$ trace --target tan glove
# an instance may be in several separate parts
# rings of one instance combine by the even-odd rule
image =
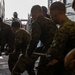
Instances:
[[[50,61],[47,65],[48,66],[52,66],[58,63],[59,61],[56,59],[54,59]]]
[[[74,61],[75,57],[75,48],[73,49],[69,52],[67,54],[64,59],[64,65],[65,67],[69,67],[69,66],[73,59]]]

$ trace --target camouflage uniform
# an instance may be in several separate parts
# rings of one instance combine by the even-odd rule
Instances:
[[[6,52],[9,53],[13,52],[14,48],[15,41],[13,33],[9,25],[6,24],[2,22],[0,22],[0,49],[1,53],[5,51],[4,48],[6,44],[8,44],[9,50]]]
[[[52,60],[53,59],[57,59],[59,62],[55,65],[57,65],[55,69],[56,69],[56,72],[53,73],[56,73],[55,75],[66,75],[62,73],[64,73],[64,61],[63,63],[65,55],[71,50],[74,48],[75,48],[75,23],[70,20],[66,17],[65,16],[63,23],[61,23],[61,25],[57,32],[56,33],[56,34],[53,41],[51,48],[50,47],[49,52],[51,55]],[[59,72],[60,72],[60,73],[59,74]],[[58,72],[58,74],[57,73]]]
[[[36,51],[37,45],[37,44],[39,41],[40,40],[42,42],[43,46],[44,47],[40,50],[39,48],[40,51],[38,52],[41,52],[46,53],[48,48],[49,48],[52,42],[55,32],[57,28],[56,26],[52,21],[45,17],[41,15],[42,16],[39,16],[37,20],[35,20],[32,24],[32,34],[31,32],[32,38],[30,42],[29,48],[27,50],[28,57],[29,55],[30,57],[25,59],[25,58],[23,55],[21,59],[20,58],[16,65],[12,71],[12,75],[19,75],[23,72],[24,72],[27,67],[28,69],[28,67],[32,62],[36,60],[36,57],[39,57],[37,55],[33,55],[33,52]]]
[[[12,73],[12,70],[14,66],[18,60],[18,59],[20,55],[20,54],[25,55],[26,49],[31,37],[30,38],[30,34],[24,30],[20,28],[19,30],[18,30],[14,33],[15,37],[15,49],[16,47],[15,53],[9,55],[8,66],[9,64],[9,69]]]

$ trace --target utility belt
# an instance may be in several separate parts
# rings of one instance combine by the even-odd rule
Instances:
[[[46,53],[40,53],[34,52],[33,54],[41,56],[51,57],[51,55]]]

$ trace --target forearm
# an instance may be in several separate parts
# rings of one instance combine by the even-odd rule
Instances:
[[[32,54],[35,50],[37,46],[37,41],[36,43],[32,42],[31,42],[27,50],[27,55],[29,56],[33,55]]]

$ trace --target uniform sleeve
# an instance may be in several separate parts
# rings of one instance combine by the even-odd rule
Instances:
[[[8,50],[9,53],[13,51],[15,47],[15,38],[10,26],[9,26],[7,30],[7,35],[9,48],[9,52]]]
[[[39,27],[38,23],[34,23],[33,22],[32,27],[31,40],[29,45],[29,49],[28,47],[27,52],[28,56],[30,56],[34,51],[37,46],[38,43],[40,38],[41,32],[40,25]]]
[[[59,28],[55,35],[55,36],[53,40],[51,48],[49,49],[50,53],[53,58],[59,59],[64,58],[62,57],[66,54],[64,53],[67,47],[68,39],[68,35],[66,27],[61,27],[63,28]]]

